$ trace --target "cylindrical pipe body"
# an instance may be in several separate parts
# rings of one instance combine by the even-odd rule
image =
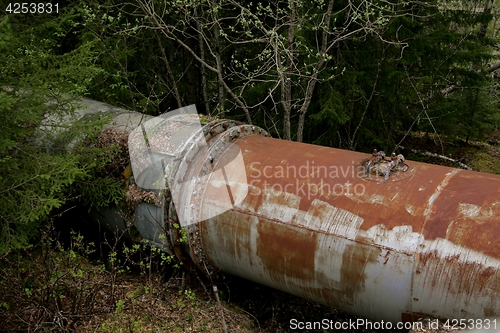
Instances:
[[[246,136],[232,141],[241,151],[246,168],[229,172],[246,174],[249,189],[245,199],[226,212],[190,227],[190,235],[197,235],[191,245],[191,256],[199,265],[232,274],[367,318],[396,322],[416,320],[420,316],[474,319],[500,315],[500,244],[499,240],[500,184],[499,176],[409,161],[407,171],[390,177],[387,181],[373,175],[366,176],[362,163],[367,158],[366,154],[256,136]],[[226,189],[220,186],[210,186],[222,179],[211,179],[205,190],[203,206],[217,205],[217,200]],[[215,156],[215,164],[228,164],[225,155]],[[200,265],[200,251],[206,260]],[[242,175],[232,176],[238,180]]]

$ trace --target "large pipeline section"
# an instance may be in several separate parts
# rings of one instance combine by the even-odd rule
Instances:
[[[154,190],[159,200],[157,204],[139,203],[135,209],[133,222],[141,236],[186,263],[190,262],[207,275],[231,274],[357,315],[371,319],[395,322],[416,320],[421,317],[477,319],[500,316],[500,176],[410,161],[406,161],[408,169],[391,175],[386,182],[381,176],[364,173],[364,163],[371,156],[361,153],[275,139],[258,127],[227,120],[216,120],[206,123],[183,143],[183,148],[165,153],[164,170],[168,167],[168,183],[164,189]],[[111,222],[110,211],[101,213],[105,223],[127,225],[125,221]],[[182,233],[179,224],[187,229],[187,242],[179,242]],[[143,179],[158,171],[142,170],[146,177],[134,173],[135,178]],[[200,137],[205,141],[205,147],[199,143]],[[163,155],[157,148],[153,153]]]

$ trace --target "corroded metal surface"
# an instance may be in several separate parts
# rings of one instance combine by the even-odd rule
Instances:
[[[157,192],[162,204],[141,203],[135,211],[135,225],[144,238],[168,252],[175,255],[187,265],[189,260],[201,270],[211,275],[221,272],[232,274],[367,318],[397,322],[414,320],[423,315],[441,318],[470,318],[475,319],[500,315],[500,244],[498,240],[500,216],[500,177],[491,175],[408,161],[408,170],[391,175],[387,181],[376,175],[365,176],[363,164],[371,155],[273,139],[262,129],[232,121],[215,120],[201,128],[207,149],[201,149],[195,139],[189,139],[184,150],[180,151],[171,164],[172,189],[180,193],[179,205],[175,208],[170,190]],[[106,112],[114,114],[112,126],[128,131],[146,120],[141,116],[105,105],[93,108],[85,113]],[[187,224],[187,243],[178,242],[181,236],[181,218],[200,222]],[[109,218],[99,218],[105,223],[117,225],[109,216],[117,215],[102,211]]]
[[[249,192],[243,201],[224,213],[198,224],[199,240],[206,259],[214,268],[365,317],[390,321],[413,320],[422,315],[444,318],[481,318],[500,315],[500,251],[498,237],[500,176],[491,175],[408,161],[409,168],[404,177],[394,177],[387,180],[365,177],[359,162],[368,157],[364,154],[256,136],[248,136],[235,141],[243,154],[246,170],[233,170],[247,175]],[[204,205],[214,206],[221,188],[210,185],[222,181],[214,176],[206,188]]]

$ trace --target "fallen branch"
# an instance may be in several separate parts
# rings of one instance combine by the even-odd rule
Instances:
[[[225,320],[224,315],[223,309],[218,295],[218,291],[217,286],[213,285],[213,290],[217,301],[221,316],[223,329],[223,332],[226,333],[228,332]]]
[[[468,170],[472,170],[472,168],[458,160],[442,155],[434,153],[427,151],[422,151],[414,149],[408,149],[413,153],[425,156],[433,157],[456,163],[460,168]],[[406,149],[406,148],[402,146],[397,146],[402,149]]]

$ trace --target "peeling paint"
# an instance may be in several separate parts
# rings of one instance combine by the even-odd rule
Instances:
[[[447,184],[450,178],[458,172],[461,170],[455,169],[446,174],[446,176],[442,181],[440,185],[438,185],[435,191],[431,197],[429,198],[426,210],[424,212],[424,216],[428,216],[430,213],[432,209],[434,203],[436,199],[440,194],[443,189]]]
[[[405,208],[407,212],[413,216],[415,216],[414,206],[413,208],[413,206],[409,204],[405,204]]]
[[[464,203],[460,203],[459,206],[460,213],[469,218],[475,218],[479,215],[481,211],[481,207],[478,206],[473,204]]]
[[[373,194],[368,201],[371,203],[376,204],[384,204],[385,196],[376,194]]]

